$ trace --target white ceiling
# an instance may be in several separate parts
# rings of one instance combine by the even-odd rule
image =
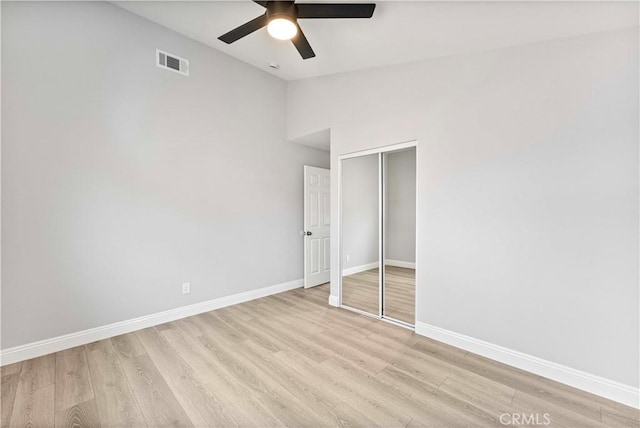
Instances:
[[[474,52],[577,35],[616,29],[638,25],[639,2],[576,1],[570,2],[538,1],[519,2],[505,1],[492,2],[476,1],[378,1],[373,19],[337,19],[303,20],[299,21],[317,56],[303,61],[291,43],[273,39],[262,29],[230,45],[220,42],[217,37],[264,12],[264,8],[248,0],[244,1],[118,1],[114,3],[123,8],[287,80],[292,80],[444,56]],[[267,67],[270,62],[279,63],[280,69],[276,71]]]

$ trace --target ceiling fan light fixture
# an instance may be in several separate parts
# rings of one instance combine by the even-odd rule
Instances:
[[[278,17],[270,20],[267,27],[268,33],[273,37],[280,40],[290,40],[295,37],[298,31],[295,23],[290,19],[282,17]]]
[[[375,8],[375,3],[302,3],[298,4],[293,0],[252,0],[264,8],[265,12],[261,15],[229,31],[218,38],[222,42],[230,44],[266,26],[270,35],[278,40],[290,40],[300,55],[305,60],[316,56],[304,33],[297,23],[297,19],[337,19],[372,18]]]

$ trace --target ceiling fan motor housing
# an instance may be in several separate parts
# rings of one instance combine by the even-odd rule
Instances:
[[[283,1],[274,1],[268,3],[266,7],[266,14],[269,21],[276,18],[284,18],[295,22],[297,18],[297,8],[293,2]]]

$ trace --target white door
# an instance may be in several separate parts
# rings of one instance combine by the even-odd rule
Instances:
[[[330,281],[330,170],[309,166],[304,166],[304,273],[304,286],[307,288],[326,283]]]

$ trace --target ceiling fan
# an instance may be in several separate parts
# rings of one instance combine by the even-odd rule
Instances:
[[[218,39],[228,44],[232,43],[265,26],[272,37],[282,40],[291,40],[303,59],[314,58],[315,54],[298,23],[298,19],[356,18],[371,18],[376,5],[369,3],[301,3],[297,4],[292,1],[257,1],[253,1],[266,9],[264,14],[222,35]]]

